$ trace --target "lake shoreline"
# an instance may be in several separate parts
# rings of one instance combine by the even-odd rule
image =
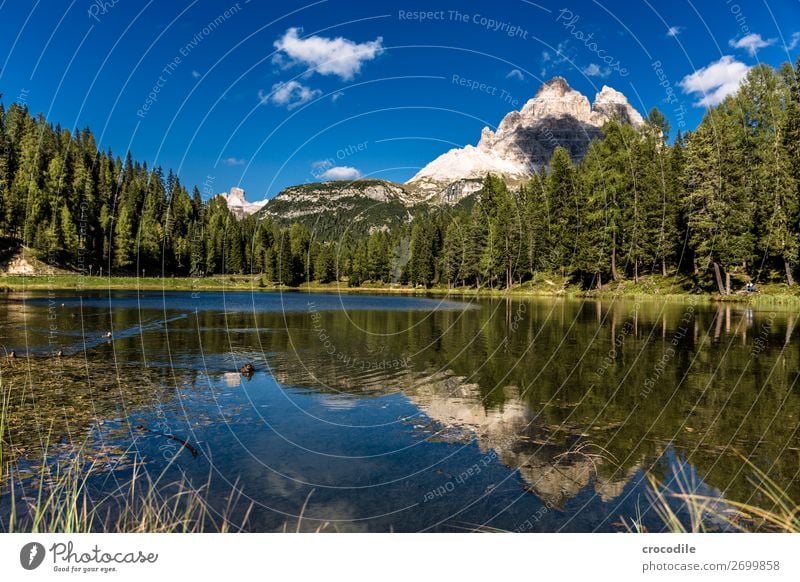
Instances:
[[[705,291],[698,293],[687,288],[688,278],[664,277],[651,277],[642,284],[634,285],[632,281],[621,281],[615,289],[586,290],[574,285],[556,284],[548,280],[536,284],[526,283],[508,290],[504,288],[446,287],[416,288],[405,285],[369,285],[350,287],[344,282],[325,284],[316,283],[291,286],[264,283],[260,276],[236,275],[198,278],[166,277],[87,276],[68,274],[30,276],[14,275],[0,275],[0,290],[7,292],[38,291],[90,291],[109,290],[132,291],[245,291],[396,295],[419,296],[445,296],[487,298],[574,298],[607,300],[628,299],[684,302],[691,299],[695,301],[761,305],[768,304],[800,304],[800,295],[784,285],[771,285],[753,294],[734,294],[725,296]]]

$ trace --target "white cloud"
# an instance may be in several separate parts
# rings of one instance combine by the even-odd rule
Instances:
[[[727,96],[736,92],[749,69],[748,66],[728,54],[720,59],[684,77],[679,84],[685,93],[693,93],[703,97],[693,105],[699,107],[705,107],[717,105]]]
[[[684,29],[684,27],[678,26],[672,26],[668,28],[667,36],[670,37],[676,37],[681,34],[681,33]]]
[[[224,159],[223,158],[222,163],[227,166],[241,166],[246,164],[246,160],[233,157],[228,158]]]
[[[361,177],[361,172],[356,168],[348,166],[335,166],[328,169],[319,175],[319,179],[328,181],[333,180],[355,180]]]
[[[285,106],[290,110],[306,103],[319,96],[322,92],[316,89],[312,89],[295,80],[285,82],[279,82],[274,84],[269,94],[259,89],[258,96],[262,105],[270,102],[278,106]]]
[[[199,79],[202,75],[201,73],[196,70],[192,70],[191,73],[192,77],[196,79]]]
[[[543,77],[547,76],[548,63],[552,58],[549,52],[545,50],[542,53],[541,60],[542,66],[540,72],[540,76]]]
[[[331,98],[332,102],[335,102],[345,94],[341,91],[337,91],[331,95]]]
[[[789,50],[794,50],[799,44],[800,46],[800,32],[794,32],[791,38],[790,43],[787,48]]]
[[[377,37],[375,40],[363,43],[357,43],[343,37],[329,38],[318,36],[299,38],[300,28],[293,27],[288,29],[284,35],[274,43],[274,47],[286,55],[278,53],[273,61],[283,66],[291,66],[295,64],[302,64],[308,67],[310,72],[316,72],[323,75],[336,75],[345,81],[350,80],[360,72],[363,63],[374,59],[383,52],[382,37]]]
[[[590,77],[599,77],[603,78],[607,77],[612,73],[609,67],[601,68],[597,63],[592,63],[583,69],[584,74]]]
[[[507,79],[515,79],[520,81],[524,81],[524,76],[522,72],[518,69],[515,68],[510,71],[506,76]]]
[[[752,33],[737,40],[731,39],[729,43],[731,47],[740,49],[742,48],[746,49],[751,56],[755,56],[758,49],[767,47],[773,45],[778,40],[774,38],[770,39],[763,39],[760,34]]]
[[[572,52],[567,41],[561,41],[555,48],[554,54],[546,50],[542,54],[541,60],[542,66],[540,73],[541,77],[546,77],[561,68],[561,65],[569,60],[568,53]]]

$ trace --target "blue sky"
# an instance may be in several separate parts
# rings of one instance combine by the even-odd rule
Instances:
[[[120,156],[129,148],[135,158],[175,169],[186,185],[207,184],[216,193],[238,185],[246,190],[249,201],[273,196],[285,186],[326,178],[377,177],[403,182],[433,158],[451,148],[477,142],[483,126],[494,127],[508,111],[520,108],[546,79],[559,74],[591,99],[606,84],[623,92],[641,113],[659,106],[675,128],[694,129],[706,108],[734,90],[749,67],[761,62],[777,65],[800,55],[800,3],[795,0],[761,2],[740,0],[697,2],[620,1],[553,3],[542,0],[351,2],[332,0],[311,2],[118,0],[28,1],[0,0],[0,91],[6,104],[16,100],[67,128],[90,126],[102,148],[110,147]]]

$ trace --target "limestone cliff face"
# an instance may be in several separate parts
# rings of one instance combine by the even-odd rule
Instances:
[[[584,95],[570,87],[565,79],[558,76],[542,85],[537,94],[518,111],[512,111],[504,117],[494,132],[487,127],[483,129],[478,145],[450,150],[427,165],[408,182],[408,186],[429,198],[444,198],[449,185],[460,180],[481,178],[488,173],[498,174],[511,181],[527,179],[539,168],[547,165],[555,148],[562,145],[576,162],[583,158],[591,141],[602,136],[601,126],[615,116],[624,122],[638,127],[644,123],[643,118],[629,103],[623,94],[605,85],[592,102]]]
[[[240,219],[248,215],[256,213],[266,204],[266,200],[252,203],[247,201],[245,197],[245,191],[237,187],[232,187],[228,193],[224,193],[219,195],[225,200],[228,207],[235,216]]]

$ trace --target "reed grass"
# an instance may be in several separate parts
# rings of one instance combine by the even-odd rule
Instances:
[[[49,445],[46,441],[37,453],[38,472],[33,477],[21,478],[17,470],[20,462],[3,453],[8,445],[9,390],[5,387],[0,373],[0,509],[0,531],[8,533],[18,532],[39,533],[81,533],[90,532],[113,533],[178,533],[243,531],[247,526],[253,504],[244,507],[243,497],[237,483],[233,484],[224,508],[215,508],[209,501],[210,477],[199,487],[194,485],[184,476],[177,480],[167,481],[167,470],[173,466],[180,450],[159,474],[152,475],[144,461],[133,452],[127,451],[122,455],[134,457],[123,479],[111,468],[87,459],[81,445],[65,460],[60,454],[57,459],[49,453]],[[104,483],[102,493],[93,484]],[[234,523],[233,515],[239,515]]]
[[[5,486],[10,508],[8,515],[0,516],[0,528],[6,532],[55,533],[81,533],[90,532],[113,533],[187,533],[240,531],[245,529],[252,505],[246,509],[243,516],[234,524],[231,517],[241,501],[241,491],[235,486],[221,512],[213,508],[207,497],[210,481],[197,488],[185,478],[169,483],[162,482],[163,473],[154,478],[140,460],[135,461],[129,478],[113,487],[112,491],[97,495],[89,484],[94,477],[109,478],[108,474],[93,463],[86,464],[79,455],[69,461],[57,463],[55,467],[44,464],[36,480],[37,492],[33,495],[26,495],[32,484],[19,482],[8,470]]]
[[[666,489],[653,475],[648,475],[651,494],[651,507],[669,532],[677,533],[718,531],[800,533],[800,505],[764,471],[743,455],[739,455],[752,474],[749,480],[753,488],[753,493],[750,498],[759,497],[765,501],[757,505],[749,500],[735,500],[700,494],[689,490],[678,480],[677,491]],[[642,531],[641,522],[634,518],[628,526],[629,531]],[[675,503],[688,514],[688,521],[681,519]]]

